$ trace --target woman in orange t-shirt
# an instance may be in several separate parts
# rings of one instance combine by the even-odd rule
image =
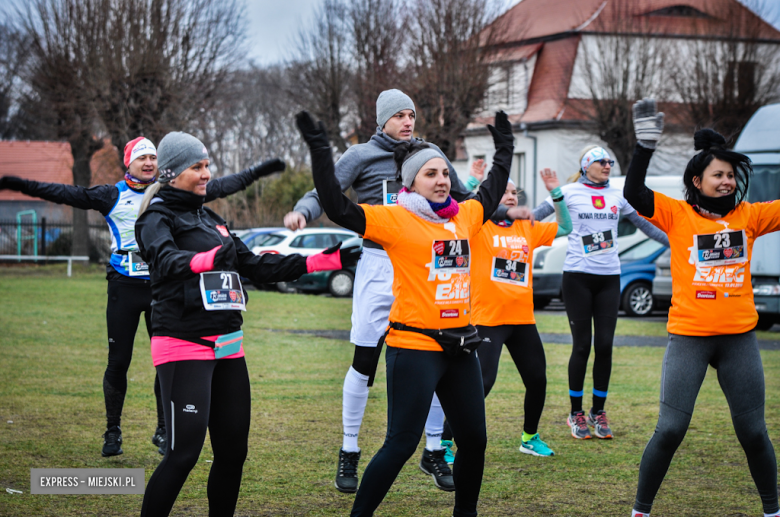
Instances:
[[[774,449],[768,437],[764,415],[765,386],[763,368],[754,329],[757,320],[750,275],[750,261],[754,239],[762,235],[780,230],[780,201],[752,204],[745,201],[752,169],[749,157],[726,149],[726,139],[711,129],[698,130],[694,137],[695,149],[701,151],[689,161],[684,174],[685,200],[675,200],[647,188],[644,184],[647,168],[663,127],[663,113],[656,113],[654,99],[645,99],[634,106],[634,120],[638,143],[626,179],[623,195],[640,214],[668,235],[670,241],[673,294],[668,324],[669,338],[662,369],[659,419],[654,434],[646,447],[641,461],[637,493],[632,516],[649,516],[654,499],[672,460],[687,431],[698,393],[709,365],[716,369],[719,383],[728,402],[736,435],[747,457],[749,468],[762,501],[765,516],[778,516],[777,465]]]
[[[306,112],[297,115],[297,123],[311,151],[313,177],[323,208],[330,219],[382,245],[392,262],[394,271],[393,292],[395,298],[389,317],[391,324],[386,336],[387,352],[388,429],[385,441],[366,469],[351,512],[352,516],[370,516],[381,502],[406,461],[412,456],[419,442],[434,391],[438,396],[455,434],[463,442],[455,459],[454,483],[456,487],[454,516],[475,516],[484,466],[484,454],[487,440],[482,382],[478,358],[471,352],[480,342],[474,327],[470,325],[470,241],[496,209],[508,179],[513,150],[513,134],[505,112],[496,113],[495,127],[489,126],[496,148],[491,172],[476,197],[459,205],[449,195],[450,188],[449,171],[440,152],[423,144],[402,143],[396,148],[395,156],[403,186],[396,206],[356,205],[343,194],[335,177],[330,145],[322,123],[317,126]],[[529,217],[530,210],[514,206],[507,214],[514,219]],[[457,335],[463,339],[446,339]]]
[[[546,360],[543,346],[535,324],[533,298],[532,269],[534,249],[540,246],[550,246],[555,237],[567,235],[571,232],[572,222],[555,172],[545,168],[540,174],[545,185],[554,200],[557,222],[535,223],[491,218],[472,241],[473,268],[472,281],[472,320],[483,340],[479,353],[485,399],[490,392],[496,380],[501,353],[505,344],[526,387],[524,402],[524,420],[520,451],[534,456],[551,456],[555,453],[541,438],[537,432],[546,397]],[[518,206],[518,193],[516,185],[510,179],[500,203],[508,207]],[[452,443],[452,432],[446,421],[441,439],[448,448]]]

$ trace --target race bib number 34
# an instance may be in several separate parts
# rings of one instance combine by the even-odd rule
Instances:
[[[581,236],[584,254],[587,256],[592,256],[604,253],[615,251],[615,245],[612,230],[605,230],[607,231],[598,232],[591,234]]]
[[[695,235],[694,240],[696,261],[698,266],[721,266],[742,263],[746,262],[747,258],[746,253],[746,235],[744,230],[739,230],[735,231],[726,231],[713,234]]]
[[[200,274],[200,289],[204,306],[207,311],[224,310],[239,310],[246,311],[244,295],[243,290],[238,273],[229,271],[214,271]]]
[[[469,241],[466,239],[459,239],[455,240],[448,240],[434,241],[432,248],[432,260],[434,271],[441,272],[446,272],[456,274],[468,274],[470,270],[470,254]]]
[[[492,265],[491,280],[524,287],[528,287],[528,264],[520,261],[507,260],[502,258],[494,257]]]

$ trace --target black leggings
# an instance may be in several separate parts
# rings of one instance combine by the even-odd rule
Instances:
[[[563,295],[572,335],[573,346],[568,368],[570,396],[572,400],[572,411],[580,411],[592,335],[592,325],[594,330],[593,343],[595,354],[593,374],[594,404],[602,404],[607,394],[611,372],[613,339],[616,326],[620,299],[620,275],[597,275],[575,272],[564,272],[562,284]],[[575,407],[578,399],[580,407]],[[602,400],[596,402],[597,397]]]
[[[537,432],[546,397],[546,360],[543,346],[535,324],[524,325],[477,326],[478,333],[483,340],[478,352],[483,382],[484,396],[487,397],[496,381],[501,353],[505,344],[523,381],[526,391],[524,401],[524,431],[532,435]],[[452,440],[452,432],[446,420],[442,440]]]
[[[688,429],[697,396],[709,365],[716,369],[718,381],[726,397],[737,437],[746,455],[750,471],[763,504],[764,512],[770,514],[778,511],[777,464],[774,450],[767,433],[764,415],[765,393],[764,373],[755,334],[751,331],[745,334],[695,337],[670,334],[662,368],[659,417],[655,432],[647,445],[641,460],[635,510],[649,514],[655,497],[672,460]]]
[[[388,428],[385,442],[366,468],[350,516],[371,516],[390,488],[404,464],[414,453],[420,441],[434,391],[436,392],[455,432],[460,439],[453,470],[456,487],[454,517],[477,516],[476,508],[482,481],[485,451],[487,442],[483,390],[479,362],[475,354],[466,354],[452,359],[442,352],[411,350],[388,346],[386,351],[388,406]]]
[[[107,427],[119,426],[127,389],[127,372],[131,362],[135,337],[142,311],[144,315],[148,335],[151,336],[151,289],[148,281],[132,278],[123,278],[119,280],[109,280],[107,291],[108,296],[106,314],[109,347],[108,362],[103,381],[103,386],[106,409]],[[164,427],[164,415],[160,397],[159,380],[156,376],[154,388],[157,404],[158,426]]]
[[[151,477],[146,488],[141,516],[167,516],[191,470],[197,463],[208,428],[214,455],[207,486],[210,517],[233,516],[240,488],[243,465],[246,458],[250,419],[250,383],[244,357],[236,359],[176,361],[159,365],[157,370],[160,377],[167,429],[168,447],[163,459]]]

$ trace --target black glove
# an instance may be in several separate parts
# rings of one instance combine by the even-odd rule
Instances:
[[[322,121],[315,123],[310,114],[306,111],[302,111],[296,115],[296,124],[300,131],[304,140],[311,150],[322,148],[331,148],[325,127]]]
[[[222,244],[221,246],[214,255],[213,268],[214,271],[218,271],[226,267],[227,263],[226,258],[230,249],[232,252],[232,248],[225,244]]]
[[[350,267],[355,266],[360,258],[362,253],[362,249],[356,246],[352,247],[340,250],[340,257],[342,265],[342,268],[346,268]],[[337,245],[337,246],[341,246],[341,242]]]
[[[0,178],[0,190],[6,189],[10,190],[21,191],[24,186],[24,181],[20,178],[13,176],[4,176]]]
[[[507,114],[503,111],[498,111],[495,116],[495,126],[491,125],[486,125],[493,137],[495,147],[498,148],[504,146],[514,146],[514,138],[511,127],[511,124],[508,120]]]
[[[257,179],[278,172],[284,171],[286,167],[286,163],[282,160],[278,158],[274,158],[251,166],[249,169],[255,179]]]
[[[652,98],[646,98],[633,104],[633,120],[635,133],[638,143],[642,146],[649,149],[655,149],[663,131],[664,123],[664,113],[656,113],[656,101]]]

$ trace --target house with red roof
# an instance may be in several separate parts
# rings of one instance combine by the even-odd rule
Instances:
[[[593,67],[594,52],[619,38],[639,38],[679,48],[726,37],[755,41],[768,45],[780,45],[780,33],[736,0],[523,0],[493,22],[493,39],[490,43],[492,75],[490,87],[485,99],[484,111],[476,116],[466,130],[457,168],[466,174],[472,161],[482,158],[489,160],[493,153],[492,141],[484,126],[498,109],[505,110],[514,126],[516,139],[512,178],[525,191],[531,206],[535,206],[547,196],[541,181],[537,179],[538,170],[545,168],[556,170],[562,182],[577,171],[580,150],[589,143],[609,148],[597,135],[586,114],[592,99],[585,67]],[[651,165],[650,174],[681,174],[693,153],[692,135],[667,134]],[[645,94],[658,97],[669,123],[683,111],[674,109],[676,98],[665,98],[657,91]],[[726,12],[737,12],[739,16],[726,16]],[[621,173],[617,164],[612,175]]]
[[[9,175],[42,182],[73,184],[72,164],[73,160],[69,144],[65,142],[35,141],[0,141],[0,176]],[[72,208],[67,206],[54,203],[31,197],[16,191],[0,190],[0,221],[15,221],[19,212],[34,210],[39,223],[44,216],[50,222],[70,223],[72,219]],[[114,183],[121,179],[123,172],[119,164],[115,147],[108,145],[94,155],[90,164],[92,171],[92,185]],[[97,222],[103,219],[97,212],[90,214],[90,221]]]

